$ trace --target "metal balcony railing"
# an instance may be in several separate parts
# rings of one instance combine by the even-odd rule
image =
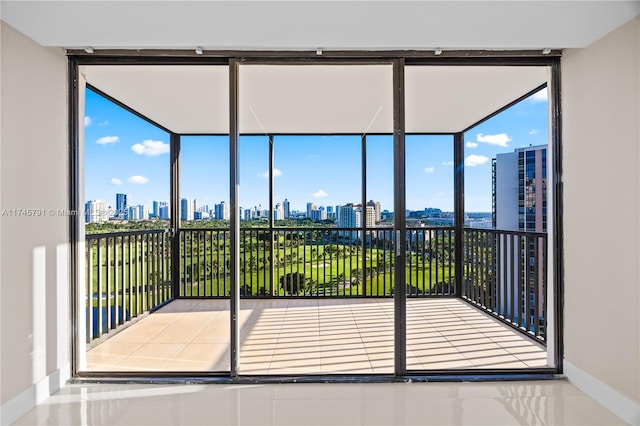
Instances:
[[[462,297],[508,323],[544,341],[547,299],[547,233],[476,229],[464,229],[464,275]]]
[[[86,339],[89,343],[118,328],[172,299],[171,275],[170,270],[171,246],[168,232],[164,230],[145,230],[124,232],[86,235]]]
[[[228,228],[181,228],[173,237],[165,230],[139,231],[86,235],[86,295],[87,343],[92,342],[174,298],[227,298],[230,293],[230,234]],[[464,233],[463,276],[456,280],[455,227],[413,227],[406,230],[405,269],[407,297],[460,297],[509,324],[544,341],[545,335],[547,234],[465,228]],[[393,297],[396,244],[396,233],[390,228],[373,228],[363,232],[361,228],[278,227],[274,228],[244,228],[240,229],[239,272],[240,295],[244,298],[312,297],[317,298],[356,297]],[[172,257],[172,247],[180,253]],[[172,260],[177,263],[172,271]]]
[[[240,295],[246,297],[387,297],[393,296],[394,280],[395,244],[394,231],[388,228],[373,228],[364,232],[358,228],[293,228],[245,228],[240,230]],[[222,228],[187,228],[179,231],[181,253],[180,264],[179,297],[228,297],[230,290],[230,273],[229,230]],[[454,269],[454,241],[453,228],[411,228],[407,230],[407,295],[455,295]]]

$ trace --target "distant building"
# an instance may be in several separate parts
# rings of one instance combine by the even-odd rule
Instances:
[[[126,214],[127,220],[138,220],[140,219],[139,212],[139,206],[130,206],[128,209],[127,216]]]
[[[315,221],[322,221],[326,219],[327,217],[326,211],[325,210],[322,206],[318,208],[311,211],[311,219]]]
[[[158,216],[160,219],[164,219],[166,220],[170,218],[170,212],[169,208],[168,203],[165,205],[161,205],[159,208],[158,212]]]
[[[116,193],[116,209],[114,213],[114,217],[122,219],[128,219],[128,209],[130,201],[128,194],[120,193]]]
[[[326,208],[326,212],[327,218],[332,219],[336,219],[336,214],[333,206],[327,206]]]
[[[536,146],[517,149],[510,153],[498,154],[493,162],[493,210],[492,214],[493,224],[496,229],[507,230],[545,232],[547,228],[547,145]]]
[[[541,145],[516,149],[513,153],[498,154],[493,161],[493,176],[492,217],[493,227],[500,230],[535,232],[547,232],[547,145]],[[544,271],[544,263],[539,261],[537,271],[535,259],[542,259],[543,247],[539,247],[536,254],[536,246],[532,241],[528,246],[524,244],[516,249],[510,239],[499,246],[498,258],[503,260],[506,270],[498,285],[507,287],[507,292],[498,299],[498,308],[502,313],[513,315],[517,322],[523,313],[519,311],[510,312],[516,308],[511,301],[524,299],[529,301],[529,315],[533,317],[537,305],[537,312],[542,312],[545,297],[542,282]],[[522,294],[524,289],[519,287],[512,290],[505,281],[515,267],[514,261],[507,259],[522,249],[523,258],[517,266],[521,271],[528,271],[529,289]]]
[[[98,223],[107,222],[109,219],[109,207],[106,201],[98,200],[92,200],[85,203],[85,221],[88,223]]]
[[[374,219],[375,223],[379,223],[382,221],[381,210],[381,204],[382,203],[371,200],[367,203],[367,206],[370,206],[374,208]]]
[[[318,207],[314,204],[310,202],[309,201],[306,205],[306,217],[312,219],[313,214],[313,210],[316,210],[317,208]]]
[[[343,205],[339,207],[339,213],[338,226],[346,228],[354,228],[362,226],[363,210],[361,204],[357,204],[349,203],[350,204]],[[367,204],[364,217],[365,219],[365,225],[372,228],[375,224],[375,207]]]
[[[289,218],[291,213],[290,210],[290,201],[289,203],[288,199],[285,199],[282,204],[283,204],[283,210],[284,218],[287,219]]]
[[[210,218],[210,211],[209,206],[205,204],[197,208],[194,212],[194,218],[195,220],[208,219]]]
[[[161,218],[160,215],[160,209],[165,206],[169,207],[168,206],[168,202],[166,201],[162,201],[154,200],[152,204],[152,215],[157,218]]]
[[[180,216],[181,220],[194,220],[194,215],[193,204],[192,200],[191,200],[187,198],[183,198],[181,199],[180,208]]]
[[[273,211],[273,219],[276,220],[281,220],[285,218],[286,216],[285,217],[284,205],[280,203],[277,203],[274,208]]]
[[[225,201],[221,201],[220,203],[215,205],[214,208],[215,215],[215,219],[220,220],[229,220],[230,218],[230,211],[229,204],[225,203]]]
[[[148,220],[150,215],[149,214],[149,210],[148,206],[144,205],[139,205],[137,206],[136,206],[138,210],[138,219],[143,220]]]

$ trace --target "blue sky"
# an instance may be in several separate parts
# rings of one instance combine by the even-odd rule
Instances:
[[[87,89],[85,117],[85,200],[102,199],[115,206],[115,193],[130,193],[132,205],[145,204],[151,206],[152,200],[169,200],[169,135],[91,91]],[[276,136],[274,143],[274,195],[276,203],[288,198],[292,210],[305,210],[308,201],[321,207],[361,201],[361,145],[359,136]],[[502,152],[512,152],[515,148],[548,143],[548,105],[545,89],[465,133],[465,210],[471,212],[491,212],[491,158]],[[407,208],[414,211],[434,206],[448,212],[453,210],[453,137],[448,135],[408,135],[406,139],[406,182]],[[229,149],[227,136],[184,136],[181,145],[181,197],[198,199],[198,205],[208,204],[212,209],[214,204],[229,200]],[[240,139],[240,206],[247,208],[268,205],[268,140],[266,136],[245,136]],[[367,198],[381,202],[383,209],[393,210],[393,141],[391,135],[375,136],[367,137]]]

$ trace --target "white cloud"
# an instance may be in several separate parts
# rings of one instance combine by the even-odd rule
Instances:
[[[441,163],[445,166],[453,166],[454,164],[454,162],[452,161],[448,161]]]
[[[282,174],[281,170],[277,169],[274,168],[273,172],[273,176],[276,177],[281,176]],[[258,175],[262,177],[265,178],[269,178],[269,172],[267,171]]]
[[[427,167],[423,170],[427,173],[433,173],[435,171],[435,167]]]
[[[529,131],[528,134],[531,135],[539,133],[540,132],[536,129],[533,129]]]
[[[489,158],[485,156],[473,154],[471,154],[465,158],[465,166],[472,167],[484,164],[489,161]]]
[[[315,192],[311,195],[315,198],[327,197],[329,195],[323,190],[321,189],[316,192]]]
[[[135,184],[145,184],[149,182],[151,180],[148,178],[143,176],[135,175],[130,177],[129,177],[127,181],[130,183]]]
[[[496,134],[490,135],[483,135],[482,133],[478,133],[475,141],[485,143],[492,145],[495,145],[503,147],[508,147],[508,143],[513,140],[505,133]]]
[[[98,144],[108,144],[115,143],[119,141],[119,137],[117,136],[107,136],[99,138],[96,142]]]
[[[87,127],[91,126],[93,124],[93,120],[92,117],[88,116],[85,116],[84,119],[84,126]]]
[[[547,88],[545,88],[541,90],[530,96],[531,101],[535,103],[546,102],[548,101],[548,93]]]
[[[116,185],[121,185],[122,183],[122,181],[121,180],[116,178],[112,178],[111,180],[111,184]]]
[[[478,143],[470,141],[467,141],[466,144],[467,147],[470,148],[476,148],[478,147]]]
[[[170,149],[170,145],[161,141],[148,140],[144,140],[142,143],[134,144],[131,148],[136,154],[148,156],[156,156],[169,153]]]
[[[308,157],[307,158],[313,159],[318,158],[321,156],[317,154],[310,154],[306,156]]]

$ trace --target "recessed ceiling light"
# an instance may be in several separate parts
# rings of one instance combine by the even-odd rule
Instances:
[[[547,55],[551,53],[551,49],[550,48],[546,48],[542,50],[542,54]]]
[[[195,53],[199,55],[202,55],[203,54],[203,50],[202,47],[196,47],[195,49]]]
[[[441,48],[437,48],[436,50],[435,48],[434,54],[437,56],[441,55],[443,51],[442,50]]]

